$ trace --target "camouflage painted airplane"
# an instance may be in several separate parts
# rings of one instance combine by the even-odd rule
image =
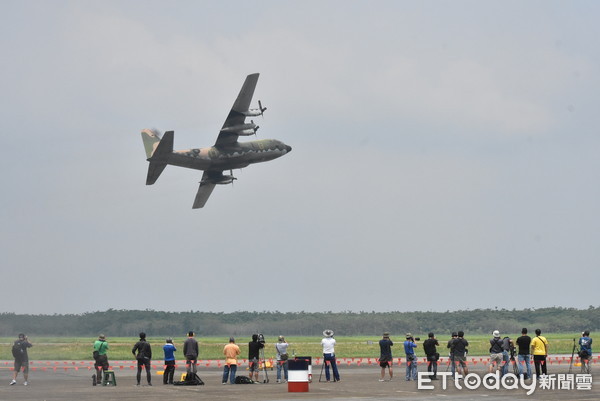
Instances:
[[[230,184],[236,179],[232,174],[232,169],[241,169],[251,164],[272,160],[291,152],[291,147],[280,141],[271,139],[257,140],[242,143],[238,142],[238,137],[256,134],[259,127],[252,120],[249,124],[245,122],[247,117],[263,116],[265,109],[259,100],[259,109],[248,109],[260,74],[256,73],[247,76],[238,96],[231,109],[219,133],[215,145],[209,148],[200,148],[177,151],[173,151],[174,131],[166,131],[161,139],[159,131],[144,128],[141,133],[149,165],[146,184],[150,185],[154,184],[167,164],[200,170],[204,171],[194,203],[192,208],[202,208],[206,203],[216,184]],[[223,170],[230,170],[230,175],[224,175]]]

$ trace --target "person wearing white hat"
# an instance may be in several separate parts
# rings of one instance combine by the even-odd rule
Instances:
[[[324,337],[321,342],[323,349],[323,354],[325,367],[326,381],[330,383],[330,376],[329,365],[331,365],[333,371],[334,381],[340,381],[340,378],[337,366],[334,347],[335,347],[336,341],[333,337],[334,333],[332,330],[328,329],[323,332]]]
[[[495,370],[497,371],[501,369],[503,358],[503,342],[500,338],[500,334],[498,330],[493,331],[493,338],[489,340],[491,346],[489,350],[490,354],[489,365],[488,369],[491,374]]]

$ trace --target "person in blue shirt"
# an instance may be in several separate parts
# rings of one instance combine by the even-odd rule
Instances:
[[[163,378],[163,385],[169,384],[173,384],[173,380],[175,369],[175,358],[174,353],[176,349],[171,338],[167,338],[166,343],[163,347],[164,355],[164,362],[165,366]]]
[[[584,331],[581,338],[579,340],[580,351],[579,355],[581,360],[581,369],[582,373],[591,373],[590,365],[590,361],[592,358],[592,339],[589,337],[590,333],[589,331]]]
[[[415,349],[417,346],[411,333],[406,333],[406,341],[403,343],[406,356],[406,381],[417,380],[417,361],[414,348]]]

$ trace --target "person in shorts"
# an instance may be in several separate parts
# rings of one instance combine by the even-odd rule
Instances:
[[[24,385],[27,386],[28,384],[28,377],[29,365],[28,354],[27,349],[33,346],[29,341],[27,336],[23,333],[20,333],[17,340],[13,344],[14,368],[13,378],[9,385],[15,385],[18,374],[21,370],[23,371],[24,381]]]
[[[393,377],[393,370],[392,368],[393,364],[393,360],[391,348],[393,345],[389,332],[384,332],[382,338],[379,342],[380,350],[379,364],[381,368],[381,376],[379,380],[380,382],[384,381],[386,367],[388,370],[389,376],[391,381]]]
[[[101,384],[102,378],[102,372],[103,372],[109,369],[109,365],[108,360],[107,353],[109,346],[104,334],[100,334],[98,338],[94,344],[94,350],[97,354],[94,365],[96,373],[96,382]]]
[[[503,362],[503,342],[500,338],[500,333],[497,329],[493,333],[493,338],[489,340],[490,344],[490,350],[489,348],[490,356],[488,369],[489,373],[501,370]]]
[[[463,375],[464,378],[468,373],[468,369],[466,361],[467,348],[469,344],[468,342],[464,337],[464,332],[459,330],[458,336],[453,343],[453,358],[457,373]]]
[[[586,331],[582,332],[582,337],[580,338],[578,343],[580,347],[580,352],[579,354],[581,362],[581,373],[585,373],[590,374],[591,372],[590,362],[592,358],[592,338],[590,337],[590,333],[587,329]]]
[[[260,358],[259,354],[260,350],[264,347],[264,343],[258,341],[258,334],[252,334],[252,341],[248,343],[249,349],[248,359],[249,363],[249,378],[255,382],[259,384],[258,377],[260,369]]]

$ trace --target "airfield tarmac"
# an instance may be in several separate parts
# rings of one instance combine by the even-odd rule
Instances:
[[[320,401],[325,400],[477,400],[600,400],[600,385],[592,385],[592,390],[544,390],[537,388],[533,394],[528,396],[524,389],[506,390],[490,390],[482,387],[476,390],[458,389],[451,380],[444,391],[441,387],[441,381],[435,382],[435,390],[418,390],[416,382],[404,380],[405,374],[404,367],[394,368],[395,377],[393,381],[378,382],[380,371],[378,366],[340,366],[341,381],[334,383],[318,382],[321,366],[313,366],[313,381],[309,386],[309,392],[299,393],[289,393],[287,384],[277,384],[275,371],[267,371],[270,380],[268,384],[221,385],[222,370],[215,367],[199,368],[198,373],[206,385],[189,387],[166,385],[162,385],[162,377],[153,370],[153,386],[135,386],[135,371],[130,369],[117,371],[117,386],[92,386],[91,372],[86,369],[74,370],[64,370],[30,371],[29,386],[23,386],[22,374],[19,374],[18,385],[8,386],[13,373],[6,368],[0,369],[0,400],[87,400],[187,400],[191,399],[220,400],[245,400],[254,401],[271,400],[275,401],[308,400]],[[551,368],[550,374],[568,373],[568,366]],[[470,370],[482,376],[486,373],[483,366],[480,364]],[[175,376],[177,381],[183,369],[178,369]],[[241,367],[237,372],[244,375],[248,372]],[[260,372],[260,379],[264,380],[264,372]],[[145,373],[142,371],[142,380],[145,381]],[[439,372],[444,372],[446,367],[442,367]]]

